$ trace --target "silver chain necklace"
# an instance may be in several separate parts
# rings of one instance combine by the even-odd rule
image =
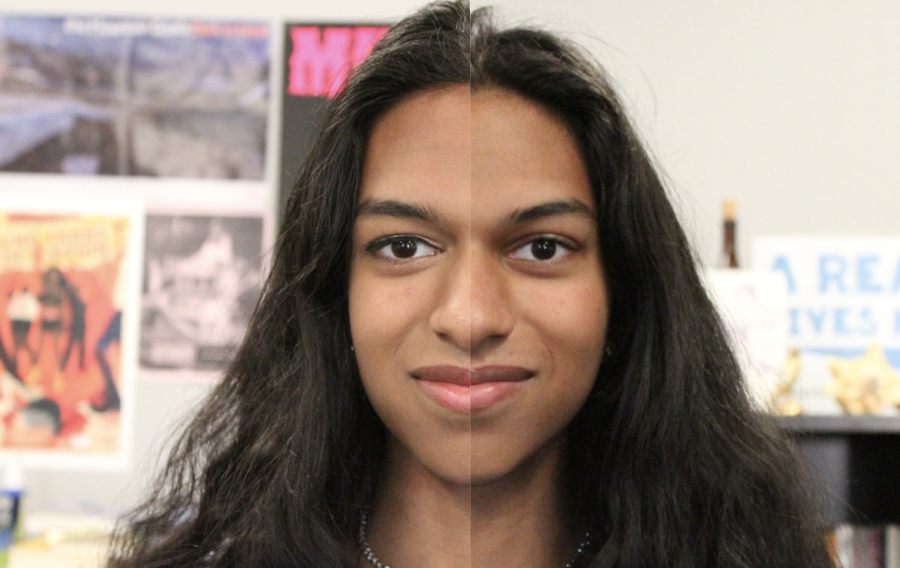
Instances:
[[[366,513],[363,513],[361,518],[359,532],[359,543],[363,555],[369,563],[378,568],[392,568],[381,562],[370,546],[367,536],[367,518]],[[571,560],[566,564],[565,568],[573,568],[574,564],[591,543],[590,537],[590,533],[585,533],[583,540],[580,542]]]

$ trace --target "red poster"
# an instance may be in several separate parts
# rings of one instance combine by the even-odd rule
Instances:
[[[31,456],[90,456],[114,458],[123,454],[122,410],[130,405],[130,389],[124,388],[126,364],[123,317],[128,310],[130,291],[137,283],[129,267],[136,220],[130,215],[19,212],[0,214],[0,410],[0,449]]]

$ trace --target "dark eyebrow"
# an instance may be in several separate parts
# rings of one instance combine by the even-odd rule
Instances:
[[[384,216],[419,220],[434,224],[440,224],[440,217],[433,209],[414,204],[406,203],[394,200],[383,200],[367,199],[360,202],[356,209],[356,217],[371,216]],[[584,216],[596,223],[595,213],[588,205],[576,199],[547,202],[524,209],[514,211],[507,217],[510,224],[519,225],[555,215],[575,214]]]
[[[393,200],[385,200],[365,199],[358,204],[355,214],[356,218],[367,216],[384,216],[420,220],[434,224],[439,224],[440,217],[433,209],[414,204],[406,203]]]
[[[518,225],[527,223],[551,216],[571,214],[583,215],[596,224],[596,214],[593,209],[581,201],[576,199],[547,202],[524,209],[518,209],[512,212],[508,219],[511,225]]]

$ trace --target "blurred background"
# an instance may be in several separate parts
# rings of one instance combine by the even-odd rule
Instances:
[[[113,465],[24,463],[27,513],[91,514],[111,518],[135,504],[173,432],[211,388],[239,338],[262,281],[283,190],[289,186],[312,136],[328,93],[291,88],[290,67],[297,39],[286,26],[367,29],[392,23],[422,3],[405,0],[304,2],[219,0],[215,3],[157,0],[150,5],[94,0],[73,3],[60,0],[0,1],[0,211],[40,213],[48,201],[77,202],[71,209],[85,216],[84,203],[120,200],[139,203],[140,219],[115,211],[142,235],[130,245],[140,260],[119,258],[112,265],[134,290],[119,345],[122,449]],[[900,5],[888,1],[702,2],[499,0],[472,6],[494,5],[502,22],[530,24],[560,32],[588,49],[608,71],[663,174],[701,263],[716,266],[723,248],[723,201],[734,201],[738,223],[735,253],[742,267],[753,267],[752,243],[759,236],[895,237],[900,199],[900,109],[896,95],[900,90]],[[66,299],[62,342],[71,341],[76,300]],[[98,377],[95,395],[78,401],[104,411],[104,389]],[[124,21],[144,28],[123,31]]]

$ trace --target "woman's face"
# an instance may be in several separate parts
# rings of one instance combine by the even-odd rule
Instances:
[[[397,105],[377,122],[367,147],[354,230],[349,302],[352,337],[365,391],[390,433],[391,454],[448,482],[469,485],[498,480],[539,455],[561,454],[563,432],[590,393],[602,357],[608,314],[606,289],[599,257],[595,205],[587,175],[573,138],[562,123],[539,106],[501,89],[472,92],[467,85],[420,93]]]

